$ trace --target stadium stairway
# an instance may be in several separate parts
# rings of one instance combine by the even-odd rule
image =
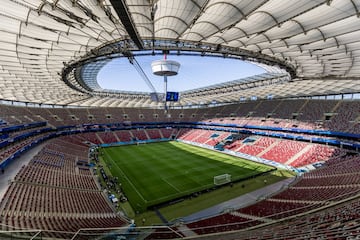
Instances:
[[[147,138],[146,140],[152,139],[151,138],[145,128],[144,131],[144,132]]]
[[[302,105],[298,110],[297,108],[297,112],[301,112],[306,106],[310,100],[308,98]]]
[[[163,132],[160,130],[159,131],[160,137],[163,138],[164,138]]]
[[[337,110],[340,106],[342,103],[342,101],[338,101],[338,103],[332,108],[330,112],[332,112],[332,113],[337,111]]]
[[[337,189],[353,187],[360,188],[360,184],[345,184],[341,185],[337,185],[321,186],[310,186],[292,187],[292,189],[335,189],[333,188]]]
[[[292,203],[296,203],[313,204],[322,204],[326,203],[325,201],[321,201],[307,200],[299,200],[283,199],[270,198],[266,200],[275,202]]]
[[[241,144],[232,151],[236,152],[240,152],[241,148],[247,145],[245,144]]]
[[[113,132],[111,132],[114,136],[117,141],[117,142],[121,142],[121,141],[118,136],[118,135]]]
[[[265,153],[269,151],[274,147],[280,143],[280,141],[278,140],[274,142],[269,146],[268,147],[258,154],[256,156],[260,157],[261,156],[265,154]]]
[[[230,212],[230,214],[235,216],[248,219],[255,220],[263,222],[268,223],[274,222],[275,221],[267,218],[254,216],[234,211],[232,212]]]
[[[185,225],[182,225],[177,227],[178,228],[178,232],[179,231],[186,237],[193,237],[199,235],[193,231]]]
[[[354,130],[356,125],[359,123],[360,123],[360,116],[359,116],[350,124],[349,125],[349,126],[347,130],[349,132],[355,132]]]
[[[285,162],[285,165],[291,165],[292,163],[293,162],[298,158],[307,152],[312,146],[311,144],[308,145],[304,147],[306,148],[304,148],[300,151],[294,155],[289,159],[287,159],[289,160]]]
[[[98,133],[95,133],[96,138],[100,141],[100,143],[104,144],[104,142],[102,138],[100,137]]]
[[[28,120],[30,121],[28,122],[36,122],[36,121],[25,115],[24,118]]]
[[[128,131],[129,134],[131,138],[132,139],[136,138],[135,137],[132,131]]]

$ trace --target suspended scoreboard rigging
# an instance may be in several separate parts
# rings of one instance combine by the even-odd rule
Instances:
[[[159,76],[163,76],[164,78],[164,93],[165,97],[164,102],[165,110],[167,110],[167,106],[166,102],[169,101],[178,101],[179,93],[177,92],[167,92],[167,77],[177,75],[180,67],[180,63],[177,62],[172,60],[168,60],[166,56],[166,54],[164,54],[164,58],[163,60],[159,60],[153,61],[151,65],[153,74]]]

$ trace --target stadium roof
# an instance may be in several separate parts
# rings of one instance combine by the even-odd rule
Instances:
[[[235,58],[252,62],[264,67],[268,71],[267,75],[255,76],[248,81],[242,80],[181,93],[181,101],[175,105],[183,106],[200,103],[229,102],[253,96],[264,99],[269,95],[276,97],[290,97],[360,92],[360,2],[356,0],[174,0],[2,0],[0,10],[0,99],[36,103],[81,106],[157,107],[162,104],[152,101],[149,93],[117,92],[105,92],[98,88],[95,79],[97,73],[106,62],[115,57],[124,57],[131,58],[141,53],[154,54],[166,49],[171,54],[193,54]]]

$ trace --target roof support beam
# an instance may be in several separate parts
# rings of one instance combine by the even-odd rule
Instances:
[[[246,21],[246,16],[240,8],[239,8],[235,5],[234,4],[223,1],[221,2],[216,2],[211,4],[207,6],[205,10],[210,8],[211,7],[212,7],[219,4],[225,4],[230,6],[234,8],[243,16],[242,19],[243,17]]]
[[[178,36],[179,36],[179,33],[173,29],[171,28],[162,28],[158,29],[154,32],[157,33],[163,30],[167,30],[173,32]]]
[[[211,0],[206,0],[202,5],[197,14],[193,19],[191,23],[188,26],[186,30],[186,28],[182,31],[184,32],[179,33],[179,36],[182,36],[187,30],[191,30],[192,27],[204,12],[204,11],[206,7],[210,1]],[[197,4],[193,4],[197,7],[199,7],[199,5]],[[194,3],[193,0],[192,2]]]
[[[155,23],[162,19],[167,18],[173,18],[177,20],[186,26],[187,26],[187,24],[182,18],[175,16],[163,16],[158,18],[154,21]]]
[[[326,38],[324,34],[319,28],[314,28],[319,31],[324,41],[325,42],[327,38]]]
[[[324,4],[324,2],[322,2],[317,4],[311,8],[307,9],[304,11],[300,13],[299,13],[291,18],[285,20],[281,22],[278,22],[276,18],[272,15],[267,12],[263,11],[259,11],[255,12],[255,11],[247,16],[249,17],[254,14],[259,13],[263,13],[269,15],[274,21],[278,27],[281,27],[281,24],[287,21],[293,20],[296,16],[299,16],[308,12]],[[266,33],[269,30],[273,28],[273,26],[272,26],[268,28],[263,30],[262,32]],[[307,30],[307,31],[308,32],[310,29]],[[286,37],[289,38],[291,37]]]
[[[270,44],[271,44],[272,40],[271,42],[271,39],[264,33],[261,34],[267,39]]]
[[[279,21],[270,13],[266,11],[258,11],[252,14],[253,15],[259,13],[261,13],[267,15],[271,17],[278,27],[282,26],[281,25]]]
[[[302,24],[298,21],[294,19],[290,19],[292,20],[288,20],[296,23],[301,27],[301,28],[304,33],[305,36],[307,34],[307,32]]]
[[[350,0],[356,12],[358,19],[360,17],[360,13],[359,10],[353,0]]]
[[[111,3],[121,21],[130,37],[133,41],[135,44],[140,50],[144,48],[143,43],[134,25],[134,24],[124,0],[110,0]]]

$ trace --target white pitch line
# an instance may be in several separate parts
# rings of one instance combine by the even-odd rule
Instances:
[[[160,178],[173,188],[180,193],[183,192],[181,191],[176,187],[165,179],[166,178]]]
[[[143,197],[136,188],[133,184],[124,173],[118,166],[114,161],[112,157],[106,152],[106,155],[108,155],[110,159],[114,164],[120,171],[124,176],[130,184],[132,187],[141,198],[143,200],[145,201],[143,202],[147,202],[147,200],[143,198]]]

